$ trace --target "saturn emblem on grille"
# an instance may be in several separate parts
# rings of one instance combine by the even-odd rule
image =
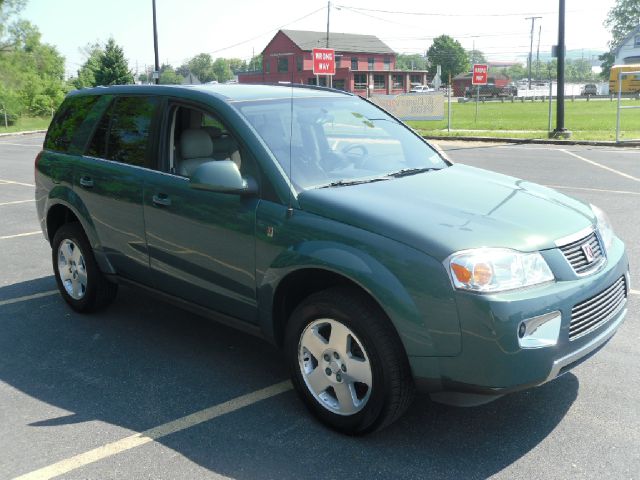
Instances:
[[[595,256],[592,248],[590,244],[589,243],[585,243],[581,248],[583,252],[584,253],[588,263],[592,263],[595,258]]]

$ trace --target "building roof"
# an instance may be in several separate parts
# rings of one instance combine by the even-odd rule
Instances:
[[[614,55],[618,55],[622,47],[631,39],[637,34],[640,32],[640,24],[637,26],[629,32],[625,38],[619,43],[613,51]]]
[[[342,52],[372,53],[391,54],[395,53],[392,49],[376,36],[372,35],[364,35],[344,33],[329,33],[329,48]],[[279,30],[289,38],[301,49],[305,51],[310,51],[314,48],[322,48],[326,47],[326,32],[303,31],[297,30]]]

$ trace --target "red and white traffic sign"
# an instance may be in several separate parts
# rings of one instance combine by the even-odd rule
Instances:
[[[335,75],[335,53],[334,49],[326,49],[316,48],[312,50],[313,64],[313,73],[316,75]]]
[[[472,81],[472,85],[486,85],[488,78],[488,66],[485,64],[474,64],[473,67]]]

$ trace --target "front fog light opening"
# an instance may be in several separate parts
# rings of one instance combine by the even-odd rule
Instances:
[[[542,348],[556,345],[558,340],[561,323],[561,314],[558,310],[544,315],[524,320],[518,325],[517,332],[519,346],[526,349],[531,348]]]

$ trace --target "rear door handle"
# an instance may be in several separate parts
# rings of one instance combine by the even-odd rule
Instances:
[[[153,204],[157,206],[170,206],[171,204],[171,199],[165,194],[157,194],[152,197]]]
[[[85,188],[92,188],[94,185],[93,179],[87,176],[82,176],[79,181],[80,185],[81,186]]]

